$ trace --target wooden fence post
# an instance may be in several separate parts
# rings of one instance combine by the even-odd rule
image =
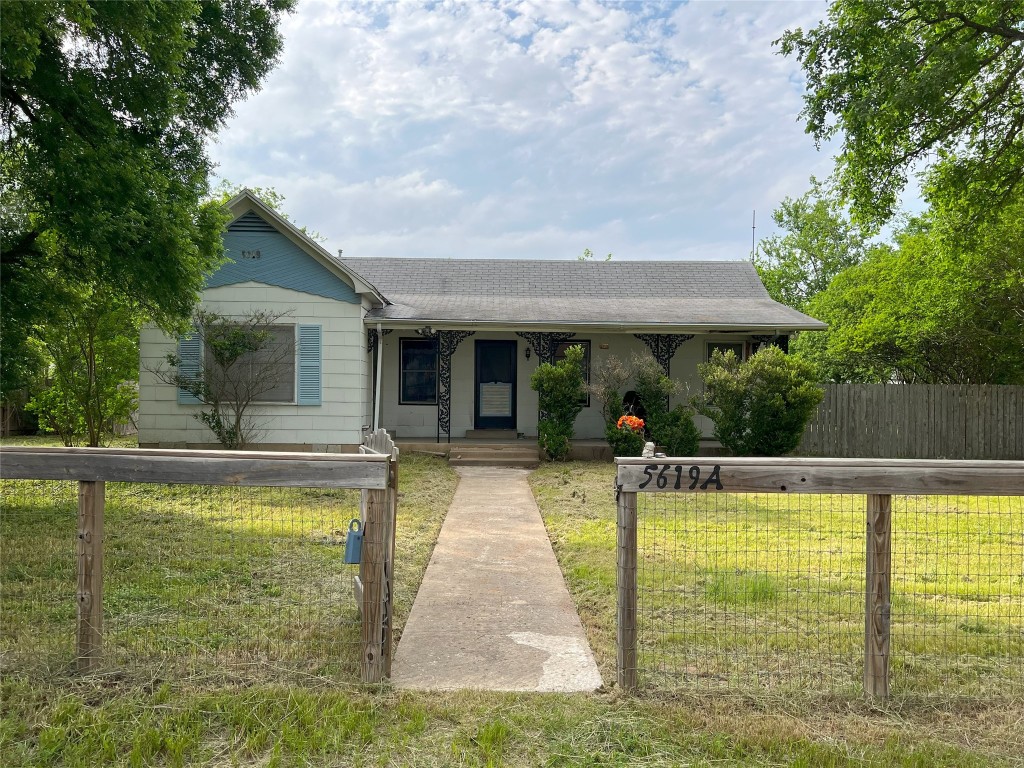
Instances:
[[[77,667],[80,672],[91,672],[100,665],[102,658],[103,614],[102,596],[105,484],[101,481],[80,481],[78,490],[77,595],[77,618],[76,647]]]
[[[637,493],[619,491],[617,503],[617,683],[623,691],[634,691],[637,686]]]
[[[366,491],[366,515],[360,569],[362,580],[362,643],[361,676],[363,682],[380,682],[383,678],[385,670],[383,627],[386,591],[385,570],[385,558],[388,546],[386,539],[389,507],[387,489]]]
[[[388,533],[386,541],[386,567],[385,571],[386,587],[386,603],[387,613],[383,639],[384,675],[390,679],[392,667],[393,647],[395,549],[397,519],[398,485],[398,449],[394,448],[392,452],[392,460],[390,464],[388,498]]]
[[[886,698],[889,694],[889,668],[891,609],[890,598],[891,572],[891,494],[867,494],[865,641],[864,672],[864,688],[868,696]]]

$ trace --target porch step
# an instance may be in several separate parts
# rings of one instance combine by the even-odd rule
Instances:
[[[465,433],[465,439],[501,439],[513,441],[517,439],[517,431],[509,429],[475,429],[469,430]]]
[[[456,446],[451,447],[449,458],[449,464],[453,466],[497,466],[536,467],[539,463],[539,457],[537,447],[499,445],[491,446]]]
[[[505,467],[512,467],[532,469],[539,466],[539,460],[537,456],[529,457],[508,457],[504,456],[486,457],[461,457],[453,456],[449,458],[449,466],[482,466]]]

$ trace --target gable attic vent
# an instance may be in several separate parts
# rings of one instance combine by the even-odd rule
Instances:
[[[255,213],[250,211],[243,215],[229,226],[228,230],[233,232],[254,233],[273,233],[277,231],[275,228]]]

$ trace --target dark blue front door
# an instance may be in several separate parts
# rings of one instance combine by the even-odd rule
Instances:
[[[501,341],[479,340],[476,342],[475,387],[475,429],[516,429],[516,363],[517,341]]]

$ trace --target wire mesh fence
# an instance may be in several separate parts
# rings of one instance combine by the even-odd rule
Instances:
[[[692,493],[637,493],[636,622],[638,684],[645,688],[736,691],[808,691],[859,695],[863,690],[865,631],[865,495],[859,494]],[[892,694],[1024,697],[1024,504],[1021,497],[935,496],[895,496],[892,500],[890,680]]]
[[[360,656],[360,619],[352,585],[359,566],[343,564],[344,542],[350,519],[360,517],[360,491],[316,488],[247,487],[119,483],[106,483],[103,598],[103,668],[195,675],[261,676],[303,674],[358,680]],[[75,664],[78,483],[56,481],[0,480],[0,673],[57,674]]]

